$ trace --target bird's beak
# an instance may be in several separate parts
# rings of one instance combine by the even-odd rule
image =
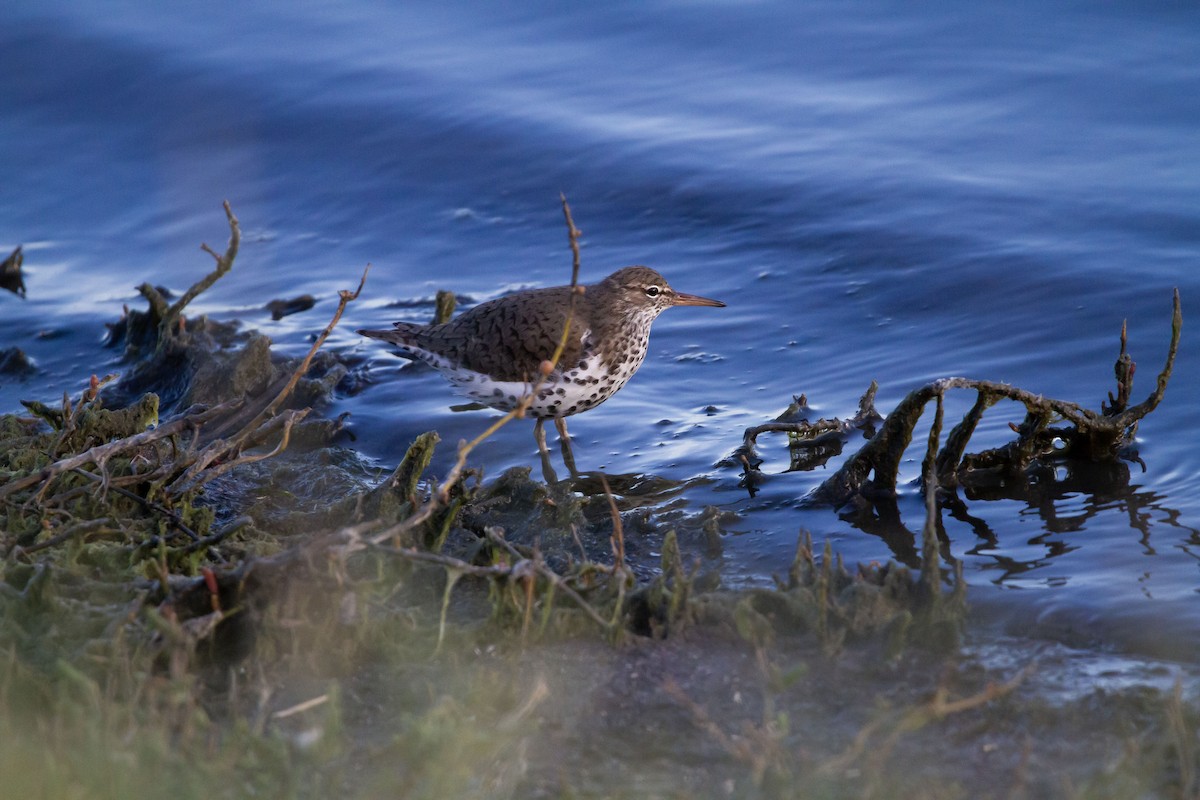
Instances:
[[[699,296],[675,291],[672,305],[677,306],[696,306],[719,307],[725,307],[726,304],[720,301]]]

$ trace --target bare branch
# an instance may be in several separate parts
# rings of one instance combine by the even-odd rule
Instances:
[[[230,202],[226,200],[223,204],[231,232],[229,243],[224,255],[218,255],[205,243],[200,247],[214,257],[217,265],[212,272],[192,285],[183,295],[162,314],[159,330],[159,346],[168,340],[167,333],[188,304],[228,272],[232,267],[240,246],[241,232],[238,220],[231,210]],[[143,295],[154,302],[143,288]]]

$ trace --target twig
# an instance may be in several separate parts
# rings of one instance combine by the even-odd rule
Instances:
[[[496,726],[497,730],[504,732],[516,730],[524,721],[550,694],[550,689],[543,675],[539,675],[529,697],[517,708],[505,715]]]
[[[348,303],[359,297],[371,265],[366,266],[356,291],[339,290],[339,303],[328,325],[317,337],[306,356],[271,402],[247,422],[229,439],[218,439],[209,444],[187,471],[168,487],[168,492],[176,495],[189,491],[238,466],[274,456],[286,449],[292,427],[309,413],[310,408],[277,415],[278,409],[292,393],[299,381],[307,372],[316,353],[326,340],[339,321]],[[283,429],[281,443],[269,453],[238,457],[221,465],[215,469],[209,469],[210,464],[233,453],[238,453],[255,441],[266,439],[281,425]]]
[[[224,254],[219,256],[208,244],[201,244],[201,249],[210,254],[216,261],[216,268],[202,279],[194,284],[173,304],[168,308],[160,321],[159,330],[159,342],[160,346],[168,339],[167,332],[186,306],[200,294],[206,290],[231,269],[239,249],[241,234],[239,222],[231,209],[230,203],[227,199],[223,204],[231,232],[229,243]]]
[[[598,625],[604,630],[608,631],[613,629],[614,623],[601,617],[594,607],[589,603],[559,575],[540,561],[533,562],[538,574],[547,579],[554,587],[556,591],[561,591],[565,594]]]
[[[760,726],[747,724],[743,727],[744,735],[736,737],[726,733],[708,713],[705,708],[688,696],[671,676],[660,683],[663,691],[688,710],[694,724],[710,736],[732,757],[750,767],[752,783],[757,787],[761,785],[768,771],[773,765],[778,766],[784,755],[781,750],[782,733],[773,722],[768,721]]]
[[[253,522],[249,516],[240,516],[231,521],[220,530],[205,537],[198,539],[184,547],[182,552],[186,554],[207,548],[219,543],[230,535]]]
[[[569,205],[564,193],[560,193],[560,198],[563,208],[564,216],[568,228],[569,244],[572,251],[573,259],[573,266],[571,286],[574,287],[578,285],[578,279],[580,268],[580,251],[578,241],[582,233],[574,224]]]
[[[1127,427],[1135,423],[1155,409],[1164,395],[1169,378],[1172,373],[1181,333],[1182,321],[1180,294],[1176,287],[1173,296],[1172,331],[1167,358],[1163,368],[1157,376],[1155,389],[1145,401],[1127,409],[1115,418],[1118,424]]]
[[[79,400],[72,406],[68,394],[64,391],[62,408],[63,418],[62,428],[49,450],[50,457],[57,457],[60,449],[69,436],[77,430],[78,422],[85,409],[91,407],[95,401],[101,389],[120,376],[116,373],[110,373],[99,379],[94,373],[90,376],[88,388],[81,394]]]
[[[506,577],[512,572],[512,566],[505,564],[501,564],[486,566],[473,564],[451,556],[410,547],[398,547],[376,546],[379,550],[393,554],[410,561],[432,564],[457,571],[467,575],[478,577],[497,578]]]
[[[270,716],[274,719],[283,719],[303,712],[319,706],[329,701],[329,694],[325,694],[297,704],[285,709],[275,712]]]
[[[394,554],[407,560],[437,565],[449,570],[453,581],[463,574],[477,577],[510,579],[526,572],[531,566],[538,575],[552,583],[555,589],[561,591],[574,601],[589,617],[606,631],[613,627],[561,577],[539,561],[521,558],[513,564],[498,564],[489,566],[475,565],[450,556],[409,547],[390,547],[375,545],[380,550]],[[443,603],[443,615],[446,608]],[[439,633],[439,647],[441,637]]]
[[[873,758],[881,761],[888,756],[901,736],[921,728],[931,722],[939,721],[951,715],[975,709],[1013,692],[1035,668],[1030,664],[1019,671],[1009,680],[1001,684],[990,683],[979,693],[957,700],[947,700],[947,690],[940,685],[933,697],[926,703],[882,717],[864,726],[856,735],[852,743],[843,753],[821,765],[820,771],[826,774],[834,774],[842,772],[859,760],[873,736],[886,727],[892,728],[884,742],[873,750]]]
[[[61,544],[76,536],[83,535],[108,527],[113,521],[108,517],[84,521],[71,526],[47,539],[33,544],[27,547],[22,547],[14,550],[12,555],[22,554],[26,555]]]
[[[137,502],[147,509],[158,512],[167,518],[171,524],[195,542],[201,541],[199,535],[187,525],[183,521],[178,513],[140,495],[116,485],[109,485],[105,488]],[[72,472],[95,482],[105,483],[104,478],[76,467]],[[143,475],[129,476],[144,479]]]
[[[361,293],[370,269],[370,263],[364,269],[358,287],[352,292],[345,290],[339,290],[339,303],[332,318],[326,327],[318,336],[300,365],[294,372],[288,383],[276,397],[247,428],[255,427],[260,420],[272,416],[291,394],[301,378],[308,370],[314,357],[338,323],[348,303],[357,299]]]
[[[595,609],[588,603],[571,587],[567,584],[564,578],[546,566],[539,555],[532,559],[526,558],[510,543],[505,539],[500,528],[490,527],[485,530],[488,540],[499,545],[520,562],[524,561],[532,563],[538,574],[548,580],[556,590],[561,590],[603,628],[608,631],[612,627],[612,623],[603,619]]]
[[[623,571],[625,552],[624,547],[623,524],[616,502],[605,475],[601,474],[600,478],[607,500],[613,524],[612,547],[614,558],[613,573]]]
[[[922,556],[920,582],[926,593],[926,603],[931,602],[940,594],[939,545],[937,533],[937,499],[938,479],[936,469],[936,456],[938,452],[944,413],[943,396],[939,394],[936,399],[936,408],[935,417],[928,436],[927,449],[922,468],[922,478],[924,482],[925,520],[922,532]]]

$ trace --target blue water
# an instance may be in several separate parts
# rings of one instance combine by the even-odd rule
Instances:
[[[143,279],[183,289],[211,266],[199,243],[221,246],[227,235],[219,203],[229,198],[247,234],[235,271],[199,300],[196,309],[259,327],[288,352],[301,352],[369,261],[368,287],[328,346],[370,359],[373,384],[327,411],[351,411],[359,448],[384,466],[395,462],[416,433],[436,427],[446,440],[434,468],[445,472],[458,439],[474,437],[494,415],[451,412],[455,399],[435,372],[413,368],[351,331],[432,314],[420,301],[447,287],[479,301],[514,287],[566,283],[571,261],[557,195],[566,193],[581,230],[585,281],[635,262],[657,267],[679,289],[725,300],[727,309],[673,309],[657,321],[646,365],[616,399],[570,422],[581,468],[709,480],[682,495],[692,511],[713,503],[741,515],[740,534],[725,539],[724,581],[763,582],[787,568],[801,527],[863,562],[904,555],[896,539],[868,533],[799,500],[829,472],[788,473],[784,440],[761,439],[769,481],[753,500],[739,488],[737,471],[714,466],[739,444],[743,428],[774,417],[801,391],[820,415],[849,415],[872,378],[884,413],[917,384],[952,373],[1002,381],[1097,408],[1111,386],[1120,325],[1127,318],[1140,400],[1166,356],[1172,288],[1182,292],[1186,326],[1168,397],[1138,432],[1141,459],[1120,492],[1072,482],[1041,509],[1023,501],[964,499],[975,524],[943,515],[952,555],[963,560],[977,617],[998,627],[1090,648],[1193,658],[1200,640],[1200,464],[1195,437],[1200,348],[1192,309],[1200,287],[1200,7],[1181,3],[1042,4],[763,3],[457,4],[439,2],[304,4],[26,2],[6,5],[0,27],[0,249],[25,244],[28,300],[0,295],[0,347],[22,347],[41,370],[26,381],[0,377],[0,409],[78,389],[92,372],[121,370],[102,334]],[[527,424],[514,424],[479,449],[475,460],[490,474],[536,459]],[[321,299],[315,310],[272,323],[262,304],[307,292]],[[978,444],[999,444],[1020,411],[997,406],[985,420]],[[899,501],[904,525],[919,531],[922,503],[910,486]],[[914,447],[904,478],[914,478],[921,453]]]

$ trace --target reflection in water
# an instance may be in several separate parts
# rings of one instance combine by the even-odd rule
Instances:
[[[998,551],[1003,547],[999,537],[983,517],[973,513],[957,489],[939,489],[937,531],[942,544],[941,557],[949,565],[956,564],[941,515],[943,510],[953,519],[965,524],[980,541],[964,553],[991,559],[1002,573],[992,582],[998,584],[1052,563],[1053,559],[1084,547],[1078,540],[1071,544],[1055,537],[1059,534],[1085,531],[1089,522],[1103,513],[1117,511],[1126,514],[1130,528],[1138,532],[1144,555],[1156,555],[1150,535],[1154,523],[1189,532],[1185,542],[1176,546],[1200,562],[1200,530],[1179,523],[1180,511],[1162,505],[1163,495],[1131,485],[1129,466],[1123,462],[1103,463],[1064,460],[1056,463],[1040,464],[1029,471],[1027,481],[995,481],[963,486],[968,501],[1014,500],[1027,504],[1024,512],[1039,517],[1041,531],[1025,543],[1042,549],[1038,557],[1019,559]],[[903,523],[895,497],[884,494],[842,510],[838,516],[854,526],[885,541],[897,561],[911,567],[919,566],[919,525],[912,529]],[[1069,506],[1071,513],[1063,514],[1063,508]]]
[[[1054,464],[1040,465],[1030,473],[1028,483],[967,489],[969,499],[991,500],[1004,499],[1024,501],[1028,512],[1038,515],[1044,532],[1028,542],[1032,545],[1043,545],[1046,549],[1044,558],[1022,561],[1008,558],[1004,559],[988,552],[999,544],[987,524],[967,513],[965,504],[954,495],[954,505],[947,504],[953,516],[968,522],[983,541],[967,552],[972,555],[992,555],[1005,570],[994,582],[999,583],[1043,565],[1053,558],[1079,548],[1048,537],[1055,534],[1085,531],[1090,521],[1106,511],[1125,512],[1130,528],[1137,531],[1145,555],[1151,556],[1156,554],[1151,538],[1152,522],[1156,520],[1173,528],[1189,531],[1193,540],[1198,536],[1197,530],[1178,523],[1180,511],[1162,505],[1163,495],[1131,485],[1128,464],[1120,462],[1106,463],[1065,461]],[[1069,503],[1071,513],[1065,515],[1061,510]]]

